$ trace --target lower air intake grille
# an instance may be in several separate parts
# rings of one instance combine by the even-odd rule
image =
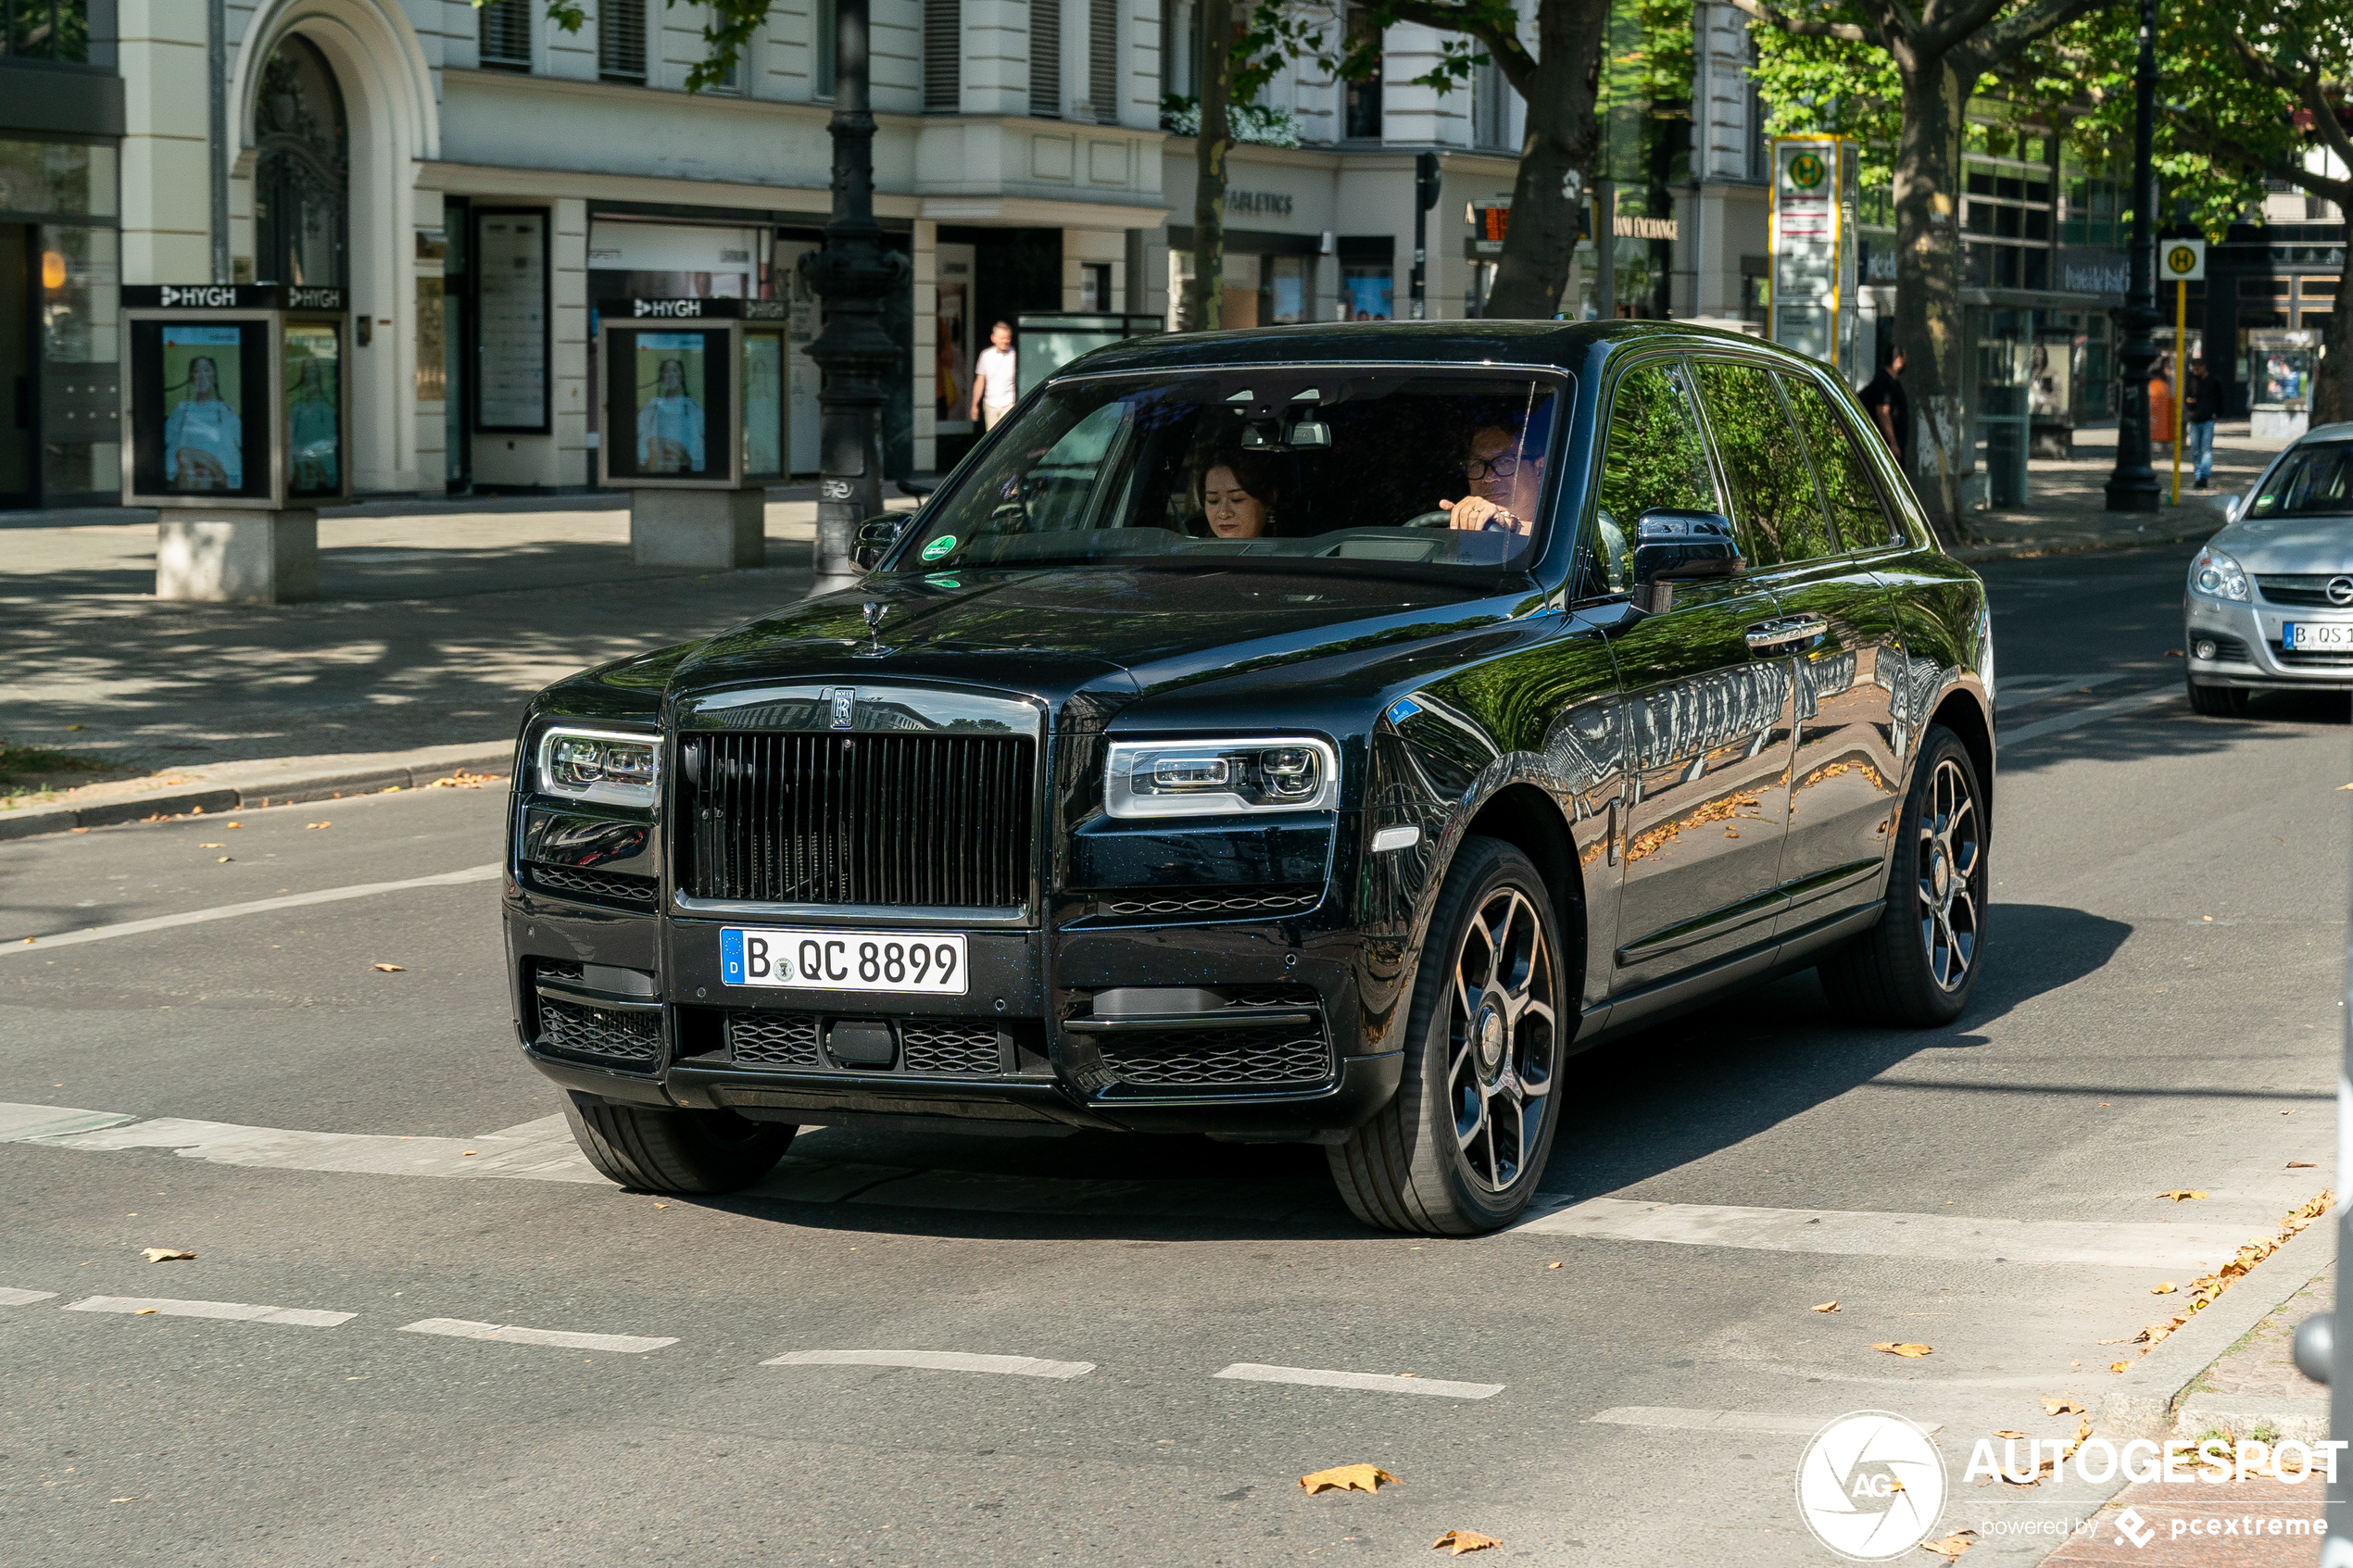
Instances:
[[[542,996],[538,1001],[541,1023],[540,1048],[564,1055],[588,1057],[611,1061],[652,1065],[660,1056],[661,1042],[661,1013],[657,1010],[607,1010]]]
[[[1103,1038],[1101,1047],[1105,1071],[1126,1085],[1161,1089],[1261,1088],[1314,1085],[1329,1080],[1333,1071],[1331,1047],[1321,1027],[1294,1030],[1238,1030],[1230,1034],[1192,1031],[1120,1035]]]
[[[1172,919],[1225,919],[1283,916],[1307,912],[1320,901],[1321,888],[1312,885],[1302,885],[1172,892],[1144,889],[1127,890],[1099,895],[1095,908],[1097,915],[1125,920]]]
[[[822,1065],[818,1050],[817,1020],[813,1015],[736,1013],[728,1021],[728,1039],[733,1060],[742,1064],[778,1067],[816,1068]]]
[[[2337,667],[2353,666],[2353,652],[2333,650],[2329,651],[2274,649],[2274,656],[2283,666],[2295,667]]]
[[[993,1027],[926,1022],[907,1022],[900,1025],[901,1070],[909,1074],[997,1075],[1001,1070],[998,1032]]]
[[[525,862],[522,867],[524,877],[533,887],[565,897],[638,909],[653,909],[658,900],[656,879],[650,877],[584,870],[538,862]]]

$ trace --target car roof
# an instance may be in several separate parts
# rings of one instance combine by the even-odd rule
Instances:
[[[1816,363],[1760,339],[1684,321],[1592,321],[1472,320],[1439,321],[1329,322],[1206,332],[1161,333],[1128,339],[1100,348],[1063,367],[1060,374],[1189,370],[1235,366],[1365,361],[1567,369],[1582,367],[1594,351],[1636,342],[1672,341],[1687,347],[1736,347],[1763,351],[1802,366]]]
[[[2309,429],[2305,434],[2297,438],[2296,445],[2317,441],[2334,441],[2353,439],[2353,422],[2335,422]]]

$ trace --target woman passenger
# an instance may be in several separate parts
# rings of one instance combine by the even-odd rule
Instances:
[[[1220,539],[1250,539],[1274,536],[1276,530],[1274,511],[1277,493],[1268,466],[1237,451],[1219,453],[1202,479],[1201,497],[1202,515],[1212,533]]]

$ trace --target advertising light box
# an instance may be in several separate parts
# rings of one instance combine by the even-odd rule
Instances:
[[[277,509],[349,498],[347,327],[343,290],[268,285],[148,285],[123,288],[128,373],[123,379],[122,488],[125,506]]]
[[[624,488],[743,488],[778,482],[786,477],[786,302],[729,298],[610,300],[598,306],[600,394],[599,472],[602,483]]]

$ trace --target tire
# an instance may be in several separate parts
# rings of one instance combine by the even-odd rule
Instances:
[[[1925,734],[1891,859],[1886,913],[1878,924],[1817,964],[1823,988],[1837,1010],[1857,1022],[1909,1027],[1937,1027],[1951,1023],[1966,1010],[1983,963],[1990,821],[1972,759],[1955,733],[1933,724]]]
[[[1415,1234],[1468,1236],[1501,1228],[1526,1209],[1542,1174],[1556,1129],[1559,1066],[1576,1016],[1552,905],[1537,869],[1518,849],[1498,839],[1474,837],[1465,840],[1434,906],[1409,1013],[1401,1087],[1390,1103],[1327,1154],[1338,1190],[1359,1219],[1375,1227]]]
[[[2187,683],[2188,696],[2194,710],[2200,715],[2218,717],[2236,717],[2245,715],[2247,710],[2250,693],[2243,688],[2206,684],[2189,679]]]
[[[565,1114],[579,1148],[598,1172],[624,1188],[686,1195],[714,1195],[739,1190],[763,1178],[781,1158],[799,1129],[793,1125],[751,1122],[727,1111],[668,1110],[614,1103],[574,1092],[568,1096]]]

